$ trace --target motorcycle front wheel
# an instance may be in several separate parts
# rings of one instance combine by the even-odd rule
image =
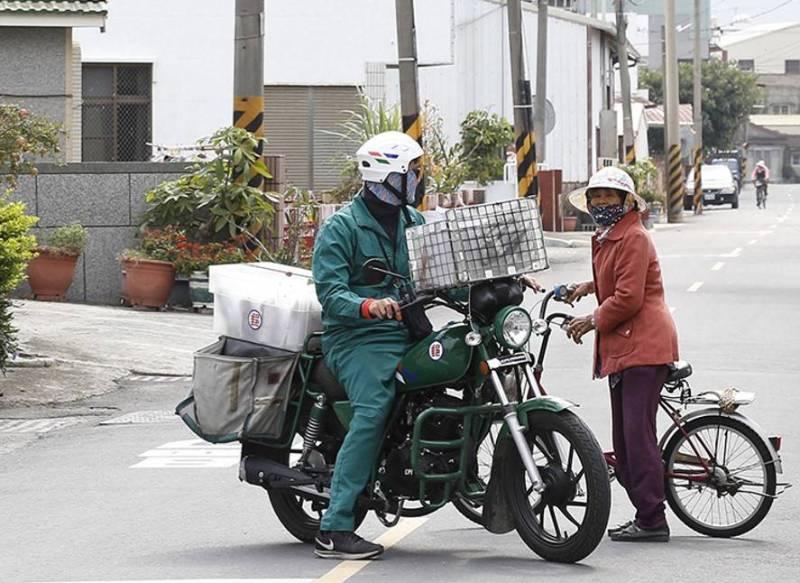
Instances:
[[[665,466],[665,493],[668,504],[679,519],[695,531],[713,537],[734,537],[750,531],[762,521],[771,507],[776,491],[776,469],[767,445],[755,431],[737,419],[719,416],[698,418],[687,423],[671,437],[663,451]]]
[[[609,517],[611,496],[606,463],[599,445],[591,430],[572,412],[533,411],[528,414],[528,429],[526,437],[545,487],[541,493],[535,492],[519,455],[512,456],[504,468],[504,486],[518,534],[535,553],[548,561],[574,563],[587,557],[598,545],[603,538]]]

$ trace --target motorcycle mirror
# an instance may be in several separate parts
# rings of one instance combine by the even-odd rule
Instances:
[[[398,279],[399,280],[405,280],[406,278],[401,275],[388,270],[387,266],[379,258],[369,258],[362,266],[361,272],[362,274],[362,278],[367,285],[376,285],[382,282],[387,275]]]

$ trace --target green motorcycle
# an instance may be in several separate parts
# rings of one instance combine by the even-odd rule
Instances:
[[[403,516],[425,516],[451,503],[491,533],[517,532],[533,551],[546,560],[569,563],[585,559],[603,539],[611,508],[607,465],[595,436],[573,411],[572,402],[539,393],[533,374],[534,357],[526,350],[533,326],[529,313],[521,306],[523,286],[513,277],[465,286],[466,301],[460,301],[444,291],[417,295],[407,287],[403,309],[445,307],[461,315],[460,321],[450,323],[412,345],[396,369],[396,396],[370,482],[358,502],[357,527],[370,510],[389,528]],[[325,365],[319,346],[319,333],[308,337],[296,368],[285,421],[280,437],[269,440],[242,439],[241,480],[265,488],[278,519],[291,534],[303,542],[313,542],[329,500],[329,489],[338,452],[353,414],[346,393]],[[484,445],[491,444],[491,466],[485,473],[479,465],[490,461],[478,454]],[[364,269],[402,279],[375,262]]]

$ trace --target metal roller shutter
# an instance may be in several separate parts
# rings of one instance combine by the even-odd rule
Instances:
[[[344,111],[356,109],[359,103],[357,87],[335,86],[265,86],[265,117],[267,144],[265,153],[285,156],[287,181],[298,187],[320,191],[335,187],[339,183],[341,163],[344,156],[355,152],[358,144],[347,144],[338,137],[327,134],[323,131],[339,131],[338,124],[350,117]]]

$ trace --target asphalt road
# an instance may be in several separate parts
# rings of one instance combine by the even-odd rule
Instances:
[[[131,377],[116,392],[76,404],[60,427],[53,421],[17,426],[0,425],[0,440],[25,432],[36,436],[26,446],[0,456],[0,583],[195,581],[266,583],[280,581],[502,581],[541,580],[619,582],[624,581],[769,580],[773,582],[800,581],[799,535],[800,503],[796,490],[790,490],[776,501],[769,516],[756,530],[735,540],[711,539],[691,531],[670,515],[673,540],[667,545],[626,545],[605,541],[580,565],[549,564],[535,557],[514,533],[496,537],[471,524],[449,507],[424,520],[406,521],[388,532],[371,516],[362,529],[363,536],[380,537],[391,546],[382,560],[355,565],[314,559],[310,548],[294,541],[273,517],[264,491],[238,482],[236,446],[210,446],[199,441],[169,413],[186,392],[186,380]],[[694,364],[694,389],[734,386],[757,393],[757,401],[744,411],[772,434],[783,434],[784,481],[800,482],[799,363],[796,330],[800,324],[800,214],[795,212],[793,199],[800,198],[799,187],[772,185],[768,210],[756,210],[752,189],[744,191],[740,210],[710,208],[702,217],[687,216],[686,225],[657,231],[654,236],[661,258],[668,302],[678,325],[682,357]],[[578,413],[588,422],[606,448],[610,444],[608,400],[604,382],[590,380],[591,351],[588,345],[576,347],[563,338],[554,338],[543,379],[550,392],[581,403]],[[556,264],[539,278],[546,285],[588,279],[590,271],[587,248],[584,260]],[[613,486],[612,524],[628,518],[632,511],[621,488]],[[594,305],[586,299],[574,312],[588,312]]]

